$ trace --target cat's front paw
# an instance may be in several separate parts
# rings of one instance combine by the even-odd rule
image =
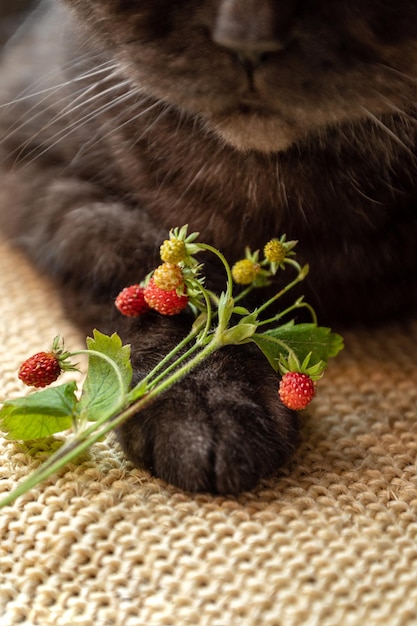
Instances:
[[[280,403],[277,391],[277,377],[254,346],[227,347],[215,354],[196,370],[159,398],[148,408],[124,424],[118,431],[118,438],[127,456],[137,465],[146,468],[156,476],[187,491],[207,491],[225,494],[235,494],[254,487],[260,478],[270,475],[286,462],[295,450],[298,440],[298,420],[295,414]]]

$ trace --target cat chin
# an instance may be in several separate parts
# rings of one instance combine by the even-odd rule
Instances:
[[[299,140],[305,135],[305,131],[295,127],[289,123],[280,119],[265,116],[255,115],[239,115],[238,114],[225,117],[214,117],[210,120],[206,120],[206,125],[210,131],[214,132],[218,137],[239,151],[256,151],[266,153],[274,153],[286,150]]]

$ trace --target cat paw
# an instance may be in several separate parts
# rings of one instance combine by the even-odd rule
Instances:
[[[236,494],[254,487],[261,478],[271,475],[286,462],[296,449],[298,441],[298,422],[296,414],[282,405],[277,394],[278,378],[254,346],[227,347],[216,353],[201,366],[159,398],[147,409],[129,420],[118,429],[118,438],[126,455],[136,465],[147,469],[154,475],[187,491],[206,491],[223,494]]]

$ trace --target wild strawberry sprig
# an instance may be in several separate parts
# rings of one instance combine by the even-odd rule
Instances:
[[[121,314],[129,317],[148,316],[151,310],[165,316],[180,315],[187,307],[196,317],[188,335],[163,358],[144,379],[133,385],[130,346],[124,345],[117,334],[107,336],[96,330],[87,339],[87,350],[70,353],[64,350],[61,340],[56,338],[50,351],[38,353],[26,360],[19,370],[19,377],[26,384],[43,389],[23,397],[5,401],[0,411],[0,428],[8,439],[41,439],[65,431],[69,433],[65,442],[40,468],[0,502],[0,506],[4,506],[55,472],[109,432],[143,409],[158,395],[182,379],[212,353],[226,345],[255,343],[282,378],[277,395],[289,409],[299,410],[305,408],[314,397],[316,381],[322,376],[330,357],[335,356],[343,347],[343,339],[328,328],[318,327],[314,311],[301,297],[288,307],[268,315],[267,310],[292,288],[304,279],[308,272],[308,266],[300,266],[295,257],[295,241],[287,241],[285,236],[267,241],[262,252],[246,249],[245,256],[231,267],[220,251],[207,244],[197,242],[198,233],[187,234],[187,226],[172,229],[160,248],[161,264],[141,280],[123,289],[115,300],[115,305]],[[202,252],[214,254],[223,263],[226,278],[224,292],[217,294],[206,288],[202,266],[196,258]],[[291,280],[252,312],[243,305],[244,299],[252,290],[273,284],[274,275],[288,267],[293,269]],[[49,387],[62,372],[77,369],[70,360],[78,354],[88,354],[88,369],[80,391],[74,381]],[[311,312],[312,322],[297,324],[290,316],[301,307]]]

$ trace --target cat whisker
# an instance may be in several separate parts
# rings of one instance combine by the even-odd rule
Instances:
[[[415,76],[408,74],[389,65],[380,62],[375,65],[385,71],[386,70],[396,75],[403,80],[405,79],[406,80],[413,83],[417,82],[417,80],[416,76]]]
[[[43,106],[48,100],[50,93],[28,109],[23,119],[19,117],[15,124],[8,127],[8,134],[2,138],[1,142],[5,142],[27,126],[30,126],[36,119],[45,114],[47,106]],[[85,86],[73,92],[76,97],[72,102],[73,103],[77,101],[79,97],[86,93]],[[68,105],[58,114],[47,123],[50,125],[61,117],[63,117],[63,113],[67,110],[69,105]],[[55,108],[63,102],[68,101],[68,94],[66,94],[57,100],[54,100],[54,106]],[[31,140],[35,138],[39,133],[47,128],[47,125],[40,128],[37,134],[31,136]],[[29,117],[27,116],[33,112],[34,114]]]
[[[71,80],[67,83],[63,83],[52,88],[54,91],[46,95],[25,112],[24,120],[22,123],[19,117],[15,124],[9,126],[7,135],[3,137],[0,143],[4,143],[5,142],[25,127],[31,124],[40,116],[44,115],[47,107],[43,106],[50,96],[60,89],[61,89],[72,82]],[[78,96],[71,103],[77,102],[78,98],[95,87],[99,87],[101,84],[114,77],[113,72],[106,77],[94,83],[89,90],[86,91],[84,86],[73,93]],[[68,104],[62,111],[51,120],[49,121],[49,125],[56,121],[68,110]],[[54,107],[67,100],[67,93],[58,100],[54,100]],[[85,79],[95,74],[92,71],[89,75],[85,74],[82,79]],[[38,132],[45,130],[48,126],[43,126]],[[28,118],[28,117],[33,111],[35,114]],[[111,66],[105,68],[107,72],[111,67]],[[37,135],[31,137],[31,140],[37,136]],[[30,94],[34,96],[37,94]]]
[[[61,113],[72,115],[81,108],[86,108],[98,99],[102,98],[112,92],[118,89],[122,89],[127,86],[131,86],[130,81],[126,80],[121,81],[98,93],[94,93],[100,87],[102,87],[102,83],[118,77],[115,74],[91,85],[76,98],[68,103],[68,104]],[[91,93],[92,91],[94,95],[85,99],[84,97]]]
[[[40,152],[37,151],[47,142],[44,142],[31,150],[25,157],[25,163],[24,167],[28,165],[45,154],[58,144],[80,128],[84,124],[88,123],[99,115],[108,111],[133,97],[136,92],[129,91],[116,98],[76,120],[58,132],[52,137],[47,140],[51,142]],[[16,162],[18,161],[24,150],[30,143],[32,139],[25,143],[25,145],[20,147],[19,153],[16,157]],[[120,89],[122,84],[114,86],[111,90]],[[96,97],[88,99],[90,103]],[[34,158],[29,158],[34,154]],[[126,80],[125,84],[129,83]],[[110,90],[106,90],[108,93]],[[98,95],[103,95],[104,93]]]
[[[416,161],[416,156],[407,144],[392,130],[378,117],[375,115],[365,107],[361,105],[361,108],[368,119],[371,120],[374,125],[383,130],[385,134],[391,138],[395,144],[399,146],[399,147]]]
[[[74,163],[81,155],[86,153],[101,142],[105,140],[112,135],[118,132],[127,125],[132,123],[137,119],[151,110],[160,104],[159,102],[153,102],[152,99],[141,96],[143,98],[140,104],[143,104],[146,99],[152,100],[152,105],[134,115],[121,124],[115,125],[115,123],[119,117],[126,117],[126,113],[130,110],[136,110],[138,106],[138,102],[136,102],[126,109],[121,112],[119,116],[111,120],[112,128],[103,134],[103,127],[101,127],[93,137],[86,143],[82,146],[70,163]],[[138,140],[136,140],[132,146],[136,144]]]
[[[408,112],[401,108],[393,102],[387,97],[381,94],[379,94],[380,99],[395,113],[400,115],[402,120],[405,122],[410,122],[414,127],[417,123],[417,119]]]
[[[111,64],[106,63],[104,67],[87,72],[62,83],[57,84],[50,87],[47,87],[38,91],[29,91],[27,89],[15,99],[2,104],[0,104],[0,109],[7,108],[25,101],[34,97],[37,97],[45,94],[52,95],[59,90],[77,82],[93,78],[98,75],[113,69],[118,68],[116,64]],[[42,81],[37,81],[38,83]],[[46,75],[42,80],[47,76]]]
[[[75,102],[77,102],[87,94],[100,87],[103,81],[99,81],[90,86],[87,90],[83,89],[76,98],[66,105],[63,110],[58,113],[48,121],[48,123],[39,129],[36,134],[32,135],[19,149],[20,153],[38,136],[56,123],[68,116],[72,116],[77,110],[86,108],[88,106],[98,99],[103,97],[114,91],[124,87],[130,84],[128,81],[124,81],[115,85],[113,85],[109,88],[94,95],[86,99],[82,99],[80,103],[75,106],[73,106]],[[82,117],[75,120],[68,126],[66,126],[59,131],[55,136],[65,132],[70,128],[76,127],[80,124],[88,117],[94,116],[97,112],[101,111],[103,107],[101,107],[87,114]],[[44,113],[43,109],[40,113]]]
[[[164,106],[162,110],[152,123],[148,125],[144,131],[133,141],[133,146],[136,146],[143,137],[147,135],[154,127],[172,108],[168,103],[164,103]],[[161,101],[156,101],[152,106],[148,107],[148,109],[133,117],[131,121],[133,121],[142,116],[142,114],[146,113],[152,109],[156,106],[161,106]]]

